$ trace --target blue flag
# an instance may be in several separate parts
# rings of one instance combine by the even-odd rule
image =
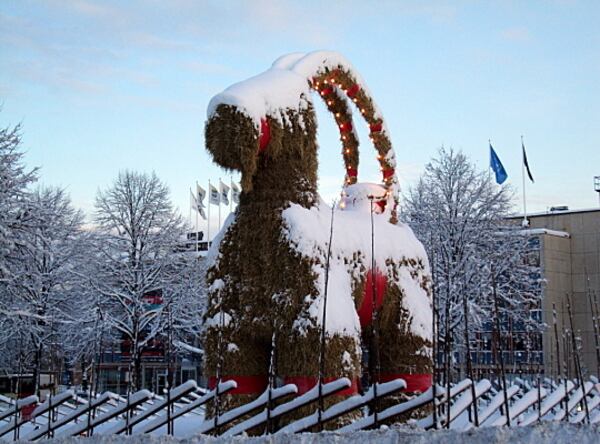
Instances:
[[[490,166],[495,173],[496,183],[501,184],[506,180],[508,176],[505,169],[495,151],[490,142]]]

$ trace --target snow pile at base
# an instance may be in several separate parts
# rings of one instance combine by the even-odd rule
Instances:
[[[269,69],[262,73],[241,82],[234,84],[212,98],[209,103],[207,114],[209,119],[213,116],[218,106],[222,104],[236,107],[242,112],[252,119],[257,129],[260,129],[260,120],[268,116],[280,121],[284,118],[286,110],[302,111],[311,102],[309,81],[315,76],[323,73],[326,69],[331,70],[342,68],[351,73],[367,96],[372,97],[364,80],[347,59],[337,52],[329,51],[315,51],[308,53],[292,53],[278,58]],[[383,120],[382,114],[373,102],[375,118]],[[382,131],[390,135],[384,121]]]
[[[370,206],[357,205],[356,207],[348,206],[344,210],[336,209],[334,217],[328,289],[327,316],[327,331],[332,334],[337,333],[360,335],[360,324],[352,298],[352,285],[363,277],[365,271],[358,268],[349,271],[347,262],[358,254],[362,263],[367,269],[371,269],[371,220]],[[313,269],[317,277],[316,284],[319,295],[312,303],[310,313],[316,323],[320,325],[325,284],[325,273],[331,221],[331,208],[320,199],[319,204],[309,209],[293,204],[283,212],[283,218],[286,229],[285,235],[297,251],[304,256],[317,259]],[[429,274],[429,266],[424,248],[407,225],[400,223],[396,225],[389,223],[389,214],[374,214],[375,252],[375,263],[378,270],[388,271],[387,260],[397,264],[408,259],[420,260],[425,266],[425,273]],[[399,285],[404,293],[403,304],[410,312],[413,317],[411,328],[412,333],[423,338],[431,338],[431,304],[428,294],[420,285],[417,277],[413,278],[409,269],[400,267]]]
[[[119,436],[95,435],[90,438],[62,438],[45,441],[54,444],[110,444],[117,443],[141,444],[176,443],[199,444],[241,443],[250,444],[335,444],[339,443],[360,444],[375,442],[383,444],[426,444],[430,443],[469,444],[484,444],[517,443],[525,444],[556,443],[597,444],[600,440],[600,427],[596,425],[578,425],[558,423],[543,423],[525,427],[490,427],[477,429],[467,432],[459,432],[450,430],[428,431],[407,428],[383,427],[379,430],[350,433],[328,432],[309,434],[280,434],[258,437],[217,437],[198,435],[185,439],[179,439],[167,436],[138,435],[130,436]]]

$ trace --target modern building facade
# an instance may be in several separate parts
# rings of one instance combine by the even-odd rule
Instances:
[[[529,222],[528,234],[539,239],[539,260],[543,277],[541,319],[546,325],[542,340],[544,371],[546,375],[555,377],[566,369],[569,377],[576,377],[575,359],[578,354],[583,375],[598,375],[600,366],[599,334],[596,321],[600,314],[600,209],[578,210],[569,210],[563,206],[548,212],[527,215]],[[522,220],[523,216],[513,217],[514,222]],[[571,335],[571,317],[575,340]],[[574,344],[580,350],[576,354]],[[572,309],[569,317],[569,305]]]

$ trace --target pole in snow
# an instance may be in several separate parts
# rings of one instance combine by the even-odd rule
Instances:
[[[377,299],[376,284],[376,268],[374,234],[374,199],[380,197],[369,195],[370,205],[371,239],[371,282],[372,304],[372,334],[373,374],[372,378],[373,396],[373,409],[374,427],[378,427],[378,414],[379,406],[377,389],[380,377],[379,337],[379,324],[378,309],[376,303]]]
[[[211,243],[210,232],[210,226],[211,220],[210,216],[211,200],[211,187],[210,178],[208,181],[208,189],[209,197],[207,205],[208,206],[207,225],[207,248],[210,248]]]
[[[552,306],[553,320],[553,325],[555,340],[556,355],[557,363],[557,379],[560,381],[562,377],[560,358],[560,349],[558,333],[557,320],[557,316],[555,304],[553,302]],[[565,390],[565,397],[567,394],[567,382],[564,378]],[[563,400],[561,400],[561,405],[563,405]],[[564,407],[566,412],[566,405],[565,407]]]
[[[466,285],[467,284],[463,283],[463,296],[464,336],[466,351],[466,362],[468,377],[472,382],[471,386],[472,404],[472,410],[474,418],[474,423],[476,427],[479,427],[479,423],[477,407],[477,399],[474,380],[473,375],[473,371],[471,358],[470,353],[469,334],[468,311],[468,303],[466,293]]]
[[[510,428],[510,416],[507,389],[506,376],[504,364],[503,351],[500,347],[501,343],[501,336],[499,312],[498,299],[497,295],[496,282],[494,274],[494,268],[492,264],[491,272],[493,295],[496,327],[498,338],[497,352],[499,357],[500,373],[501,373],[503,393],[505,410],[507,420],[507,424]]]
[[[322,387],[325,375],[325,357],[326,335],[326,324],[327,304],[328,286],[330,266],[331,251],[332,247],[333,231],[334,215],[336,202],[334,201],[331,209],[330,232],[326,264],[323,303],[320,350],[319,363],[318,394],[318,402],[319,406],[318,411],[318,425],[319,431],[323,431],[322,417],[322,413],[324,410],[324,403],[322,391]]]
[[[272,338],[271,345],[271,350],[269,367],[268,384],[268,400],[266,410],[266,426],[265,433],[269,434],[273,433],[273,425],[271,417],[271,411],[273,407],[273,403],[272,392],[275,387],[276,361],[276,356],[277,326],[274,321],[273,328]]]
[[[577,344],[574,331],[572,314],[571,307],[571,300],[569,295],[567,293],[567,306],[569,318],[571,334],[571,337],[574,355],[575,370],[582,392],[582,399],[585,411],[586,420],[589,424],[589,410],[587,401],[587,397],[585,393],[584,384],[581,368],[580,358],[579,353],[579,348]]]
[[[438,408],[436,404],[437,395],[436,391],[437,387],[437,330],[438,332],[437,323],[437,303],[435,282],[435,253],[432,249],[431,259],[432,281],[432,351],[433,357],[432,361],[433,369],[433,382],[432,386],[433,394],[433,415],[434,429],[438,429]]]

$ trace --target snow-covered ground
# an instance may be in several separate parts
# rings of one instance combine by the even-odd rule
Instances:
[[[475,443],[491,444],[498,443],[524,443],[528,444],[549,443],[597,444],[600,440],[600,425],[578,425],[563,423],[542,423],[524,427],[495,427],[483,428],[461,433],[453,430],[425,431],[405,427],[399,428],[383,428],[378,430],[350,433],[328,432],[317,434],[304,433],[291,435],[281,434],[250,438],[246,437],[223,438],[199,435],[184,439],[162,436],[140,435],[128,437],[99,435],[91,438],[66,438],[50,440],[50,444],[111,444],[117,442],[123,442],[131,444],[176,443],[202,444],[231,442],[236,443],[261,444],[282,444],[287,443],[308,444],[313,443],[320,444],[337,443],[362,444],[374,442],[383,444],[396,443],[424,444],[429,443],[458,443],[462,444]]]

